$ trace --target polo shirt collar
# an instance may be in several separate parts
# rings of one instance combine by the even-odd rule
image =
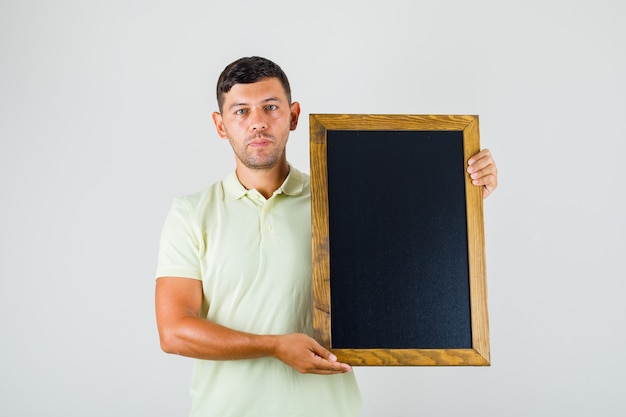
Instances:
[[[283,193],[287,195],[298,195],[302,193],[304,186],[304,177],[303,173],[291,165],[289,165],[290,169],[288,176],[276,192],[276,194]],[[223,180],[223,186],[226,197],[233,200],[239,199],[248,193],[248,191],[239,181],[235,169]]]

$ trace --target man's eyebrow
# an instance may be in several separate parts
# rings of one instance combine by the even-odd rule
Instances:
[[[279,102],[281,101],[279,97],[269,97],[259,102],[262,104],[268,103],[271,102]],[[244,102],[240,102],[238,103],[233,103],[230,107],[229,105],[229,109],[231,109],[242,106],[246,106],[249,105],[248,103]]]

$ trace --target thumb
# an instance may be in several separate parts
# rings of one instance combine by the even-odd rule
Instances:
[[[329,361],[330,362],[335,362],[337,361],[337,357],[333,353],[326,349],[318,343],[315,343],[312,347],[312,349],[313,353]]]

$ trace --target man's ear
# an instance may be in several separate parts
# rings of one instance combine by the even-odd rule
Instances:
[[[218,112],[213,112],[212,115],[213,120],[218,134],[221,138],[226,139],[227,137],[226,131],[224,127],[222,117],[220,113]]]
[[[300,104],[297,102],[293,102],[291,105],[291,117],[290,130],[292,131],[296,129],[301,109],[300,108]]]

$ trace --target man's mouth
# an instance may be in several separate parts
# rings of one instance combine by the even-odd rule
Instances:
[[[272,140],[270,137],[262,136],[258,136],[248,141],[248,146],[257,147],[266,146],[274,142]]]

